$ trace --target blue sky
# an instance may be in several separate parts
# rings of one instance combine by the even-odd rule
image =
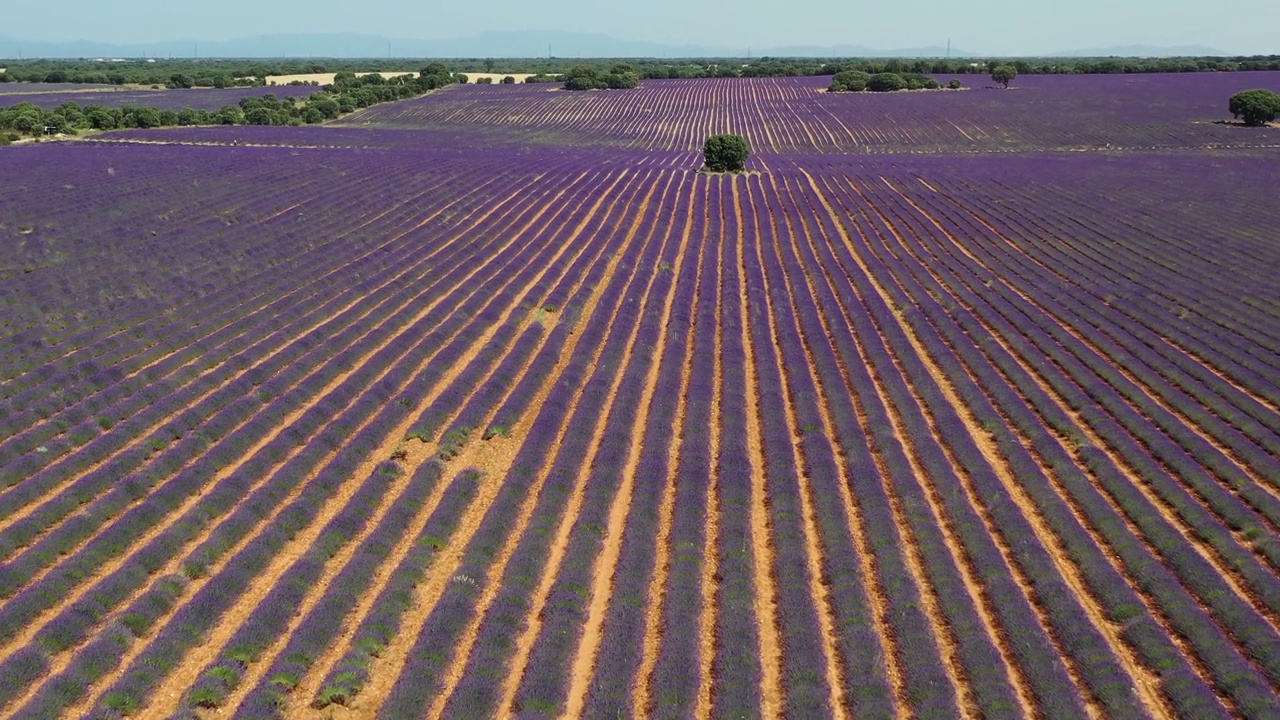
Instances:
[[[942,46],[950,39],[955,47],[986,54],[1031,54],[1119,45],[1203,45],[1234,53],[1280,53],[1280,0],[1065,0],[901,0],[874,2],[863,0],[807,0],[798,3],[757,0],[650,0],[634,3],[603,3],[593,0],[495,0],[429,3],[418,0],[220,0],[216,2],[175,2],[171,0],[59,0],[56,14],[40,3],[10,3],[3,12],[0,35],[39,41],[90,40],[123,44],[183,39],[216,40],[275,33],[356,32],[396,37],[431,39],[471,35],[489,30],[553,30],[605,33],[620,38],[660,42],[752,47],[849,44],[880,48]]]

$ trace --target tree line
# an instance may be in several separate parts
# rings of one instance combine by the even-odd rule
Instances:
[[[868,73],[965,74],[988,75],[1001,65],[1011,65],[1020,74],[1099,74],[1248,71],[1280,70],[1280,55],[1254,56],[1161,58],[953,58],[949,59],[789,58],[582,59],[548,58],[464,58],[435,60],[452,74],[484,67],[487,73],[536,73],[541,79],[565,76],[579,66],[605,72],[624,61],[642,79],[728,77],[824,76],[851,69]],[[294,58],[268,60],[179,58],[107,63],[91,60],[4,60],[0,81],[168,85],[180,74],[195,87],[265,85],[268,76],[335,72],[401,71],[423,60],[384,58],[311,60]]]
[[[64,134],[74,134],[83,130],[103,130],[208,125],[299,125],[320,123],[375,104],[415,97],[435,89],[457,83],[461,78],[435,62],[423,68],[419,76],[408,75],[386,78],[376,74],[357,76],[350,72],[337,73],[333,82],[302,100],[283,99],[272,95],[242,98],[237,106],[227,106],[215,111],[191,109],[176,110],[128,106],[115,108],[92,104],[82,106],[74,102],[65,102],[48,111],[28,102],[0,110],[0,142],[16,140],[23,135],[42,135],[48,127]]]

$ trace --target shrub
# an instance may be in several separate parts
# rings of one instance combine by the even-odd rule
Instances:
[[[503,77],[500,82],[500,84],[515,84],[515,77],[507,75]]]
[[[962,82],[957,78],[952,80],[948,83],[947,87],[954,90],[962,88]]]
[[[731,134],[719,134],[709,137],[704,145],[703,153],[706,167],[713,172],[740,172],[745,169],[745,163],[749,154],[749,147],[747,142],[742,136]]]

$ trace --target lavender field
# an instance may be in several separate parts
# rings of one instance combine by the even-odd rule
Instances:
[[[0,718],[107,717],[1031,717],[1270,718],[1280,714],[1280,237],[1274,193],[1280,177],[1280,129],[1225,126],[1226,98],[1243,87],[1277,87],[1280,74],[1021,77],[1010,90],[827,96],[816,79],[660,81],[629,91],[572,94],[536,86],[464,86],[355,113],[333,126],[139,129],[0,151]],[[701,139],[720,130],[744,133],[755,150],[742,176],[699,174]]]

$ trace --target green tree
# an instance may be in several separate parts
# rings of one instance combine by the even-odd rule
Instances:
[[[1276,120],[1280,113],[1280,95],[1272,91],[1263,89],[1254,89],[1240,92],[1232,96],[1229,101],[1229,109],[1234,118],[1243,120],[1245,125],[1253,127],[1260,127]]]
[[[1018,70],[1014,65],[1004,64],[993,68],[991,77],[993,81],[1000,84],[1003,88],[1007,89],[1009,85],[1018,75]]]
[[[515,78],[509,75],[503,77],[500,82],[500,84],[515,84]]]
[[[488,58],[484,61],[485,73],[492,73],[495,66],[495,62],[492,58]]]
[[[745,169],[745,163],[749,154],[749,147],[747,142],[743,137],[733,134],[719,134],[709,137],[705,142],[703,151],[705,164],[708,169],[713,172],[740,172]]]
[[[161,123],[160,111],[155,108],[147,107],[133,108],[130,116],[132,119],[132,126],[140,128],[149,128],[160,127]]]
[[[828,88],[828,92],[856,92],[866,90],[871,76],[865,72],[857,70],[845,70],[836,73],[833,77],[832,81]]]
[[[888,72],[872,75],[869,79],[867,89],[877,92],[890,92],[905,89],[907,88],[907,82],[902,76],[896,73]]]
[[[961,89],[963,85],[960,79],[954,78],[950,80],[947,87],[954,90],[957,89]]]

